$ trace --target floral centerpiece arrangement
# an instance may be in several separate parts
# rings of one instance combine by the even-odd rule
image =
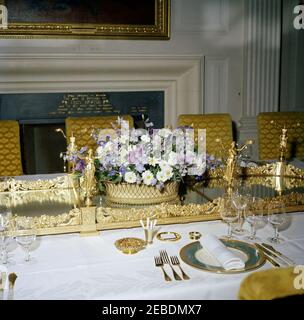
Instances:
[[[199,153],[194,147],[193,135],[190,128],[179,128],[172,130],[168,128],[154,129],[148,118],[145,122],[145,129],[129,129],[129,124],[120,117],[110,130],[93,130],[92,135],[97,144],[95,155],[95,175],[100,189],[106,192],[108,202],[136,204],[153,203],[174,201],[178,200],[178,185],[186,175],[193,175],[197,180],[202,177],[207,167],[214,167],[219,165],[219,161],[203,152]],[[81,171],[85,169],[85,163],[82,156],[78,157],[73,156],[70,160],[75,162],[75,170]],[[84,154],[88,151],[86,147],[80,150],[79,154]]]

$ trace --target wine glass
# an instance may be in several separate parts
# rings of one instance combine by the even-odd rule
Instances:
[[[33,218],[25,217],[18,217],[18,218],[16,222],[16,241],[25,251],[26,252],[25,257],[25,261],[30,261],[30,248],[32,244],[36,239],[36,235],[37,233],[34,224]]]
[[[263,221],[263,202],[261,198],[253,197],[249,200],[249,202],[247,208],[244,212],[245,219],[248,223],[250,226],[250,235],[245,238],[248,240],[259,240],[256,236],[256,227],[258,223]]]
[[[284,224],[287,219],[285,207],[284,203],[277,201],[273,201],[275,202],[270,203],[268,207],[268,222],[273,226],[274,230],[274,235],[273,237],[268,239],[270,242],[275,243],[280,243],[284,241],[283,239],[279,237],[279,233],[278,230],[280,226]]]
[[[232,193],[232,197],[231,197],[233,205],[234,205],[237,210],[238,214],[238,220],[237,224],[233,230],[234,234],[242,235],[247,231],[243,229],[243,220],[242,213],[245,208],[246,208],[248,201],[249,195],[247,194],[247,190],[244,188],[239,188],[234,192]]]
[[[8,257],[7,251],[7,247],[10,241],[10,236],[9,238],[8,230],[10,223],[12,214],[10,210],[8,209],[1,209],[0,214],[0,246],[1,262],[6,265]]]
[[[238,218],[238,213],[232,203],[232,200],[230,196],[226,195],[224,195],[221,199],[219,205],[219,210],[222,220],[226,222],[228,225],[228,232],[227,236],[224,237],[230,240],[233,236],[232,235],[232,223],[234,223]]]

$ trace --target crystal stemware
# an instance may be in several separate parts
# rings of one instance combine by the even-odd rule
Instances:
[[[286,214],[285,205],[284,203],[277,201],[273,201],[275,202],[270,203],[268,207],[268,221],[272,226],[274,229],[274,235],[272,238],[268,238],[269,241],[273,243],[280,243],[284,241],[283,239],[279,237],[279,230],[278,232],[279,227],[283,225],[286,222],[287,218]]]
[[[246,189],[241,188],[232,193],[232,197],[231,197],[233,205],[237,210],[238,216],[238,220],[236,225],[233,230],[233,233],[240,235],[242,235],[247,231],[243,229],[243,216],[242,214],[247,205],[249,196],[247,193]]]
[[[8,257],[7,250],[7,246],[10,240],[10,237],[8,233],[8,229],[10,224],[12,214],[10,210],[6,209],[0,211],[0,247],[1,263],[6,264],[7,262]]]
[[[30,261],[30,248],[33,243],[36,239],[36,234],[37,234],[36,230],[34,226],[34,222],[32,218],[26,218],[20,217],[16,222],[16,241],[25,251],[26,252],[25,257],[25,261]]]
[[[222,220],[225,221],[228,225],[228,232],[227,236],[224,237],[230,240],[233,236],[232,235],[232,223],[234,223],[238,218],[238,213],[233,204],[232,205],[232,200],[230,196],[226,195],[221,198],[221,201],[219,205],[219,210]]]
[[[253,197],[249,200],[249,202],[245,211],[244,212],[245,219],[248,224],[250,225],[250,235],[245,238],[248,240],[259,240],[256,236],[256,228],[259,222],[263,222],[263,212],[264,214],[263,207],[263,202],[261,198]]]

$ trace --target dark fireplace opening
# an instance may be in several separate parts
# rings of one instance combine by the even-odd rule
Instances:
[[[35,174],[56,173],[63,172],[63,161],[60,157],[60,153],[66,151],[66,141],[63,136],[55,131],[56,128],[60,128],[65,131],[65,127],[64,123],[56,123],[52,124],[48,123],[34,123],[30,124],[20,124],[20,136],[22,149],[23,169],[25,174]]]

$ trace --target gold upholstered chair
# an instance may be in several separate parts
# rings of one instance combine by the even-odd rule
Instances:
[[[218,157],[227,156],[228,150],[233,140],[232,120],[230,114],[183,114],[178,117],[178,126],[192,126],[195,130],[195,136],[197,136],[197,129],[206,129],[206,152],[211,155]],[[222,144],[224,147],[223,149],[216,139],[220,139]]]
[[[257,118],[258,128],[259,150],[259,156],[260,160],[279,159],[279,148],[281,129],[285,124],[287,128],[293,128],[287,131],[288,137],[288,149],[286,153],[286,158],[289,159],[293,157],[300,159],[304,159],[304,112],[271,112],[267,113],[260,113]],[[273,119],[274,123],[270,123]],[[300,127],[296,125],[300,123]]]
[[[96,149],[97,145],[93,138],[91,137],[91,133],[93,128],[98,129],[112,129],[112,124],[117,120],[118,116],[100,116],[96,117],[70,117],[66,118],[65,122],[66,128],[66,135],[68,139],[73,135],[76,139],[76,143],[78,147],[88,146],[90,148]],[[128,121],[131,129],[134,125],[133,118],[129,115],[124,115],[123,119]]]
[[[241,300],[269,300],[287,298],[300,298],[304,301],[304,290],[301,284],[302,274],[300,267],[298,271],[295,267],[276,268],[254,272],[249,275],[245,277],[240,286],[238,297]]]
[[[0,120],[0,176],[13,176],[22,175],[23,171],[22,169],[21,150],[20,144],[19,125],[17,121],[7,120]]]

